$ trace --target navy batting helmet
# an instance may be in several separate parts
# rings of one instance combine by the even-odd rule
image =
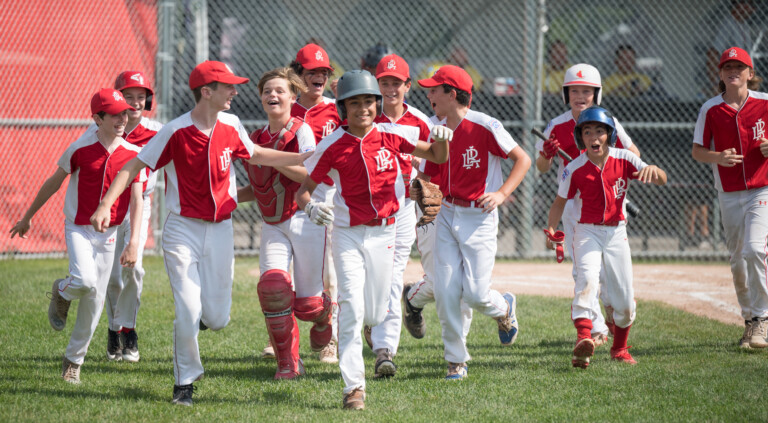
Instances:
[[[377,108],[377,114],[380,114],[382,97],[376,78],[369,72],[365,70],[352,70],[344,73],[338,82],[336,104],[339,115],[342,120],[346,119],[346,108],[344,104],[344,100],[358,95],[363,95],[367,94],[376,96]]]
[[[395,53],[388,46],[380,42],[380,43],[370,47],[369,49],[364,52],[361,58],[361,68],[366,69],[371,69],[375,70],[379,62],[382,58],[386,56]]]
[[[606,125],[609,129],[609,143],[611,147],[614,147],[617,141],[617,134],[615,121],[611,113],[607,110],[598,106],[592,106],[581,112],[574,130],[574,136],[577,146],[580,150],[584,150],[586,147],[582,139],[581,130],[584,124],[594,122],[600,123]]]

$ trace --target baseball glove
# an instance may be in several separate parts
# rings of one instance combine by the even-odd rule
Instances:
[[[440,209],[443,196],[438,186],[430,182],[419,179],[414,179],[411,184],[410,191],[410,198],[415,201],[422,212],[422,216],[415,226],[420,227],[434,221]]]

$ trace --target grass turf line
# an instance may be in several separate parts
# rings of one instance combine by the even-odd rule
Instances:
[[[427,337],[416,341],[403,330],[395,379],[379,381],[373,379],[374,354],[364,347],[368,398],[363,413],[341,411],[343,382],[337,365],[321,364],[309,350],[307,323],[301,323],[301,350],[308,376],[296,381],[273,381],[275,362],[257,358],[267,339],[256,290],[256,279],[247,273],[258,266],[257,259],[237,258],[231,322],[225,330],[200,334],[200,348],[206,374],[195,395],[192,409],[170,405],[172,386],[172,342],[173,300],[161,258],[149,257],[145,263],[147,273],[137,327],[141,357],[139,364],[106,361],[106,316],[104,312],[81,371],[82,384],[74,387],[60,380],[60,362],[76,317],[77,301],[73,303],[66,329],[55,333],[47,322],[47,295],[52,280],[66,275],[67,260],[0,260],[0,370],[0,421],[221,421],[234,420],[309,421],[364,420],[377,421],[604,421],[767,421],[765,378],[768,373],[768,351],[742,351],[735,347],[743,328],[701,318],[658,303],[639,302],[637,320],[630,334],[631,351],[640,364],[631,367],[610,361],[607,345],[598,348],[588,370],[572,369],[570,361],[575,335],[569,316],[569,299],[521,295],[517,309],[522,333],[512,348],[499,347],[495,321],[476,313],[468,343],[471,355],[468,380],[446,382],[439,328],[434,306],[426,307]]]

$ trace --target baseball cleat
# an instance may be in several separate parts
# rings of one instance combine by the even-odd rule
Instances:
[[[593,334],[592,335],[592,340],[594,343],[595,347],[597,347],[601,346],[607,342],[608,340],[608,335],[604,333],[595,333]]]
[[[449,362],[448,366],[448,370],[447,374],[445,378],[447,380],[462,380],[468,376],[467,363],[457,363]]]
[[[173,396],[172,403],[177,405],[192,406],[193,404],[192,398],[193,394],[196,388],[191,384],[179,386],[180,385],[174,385],[173,392]]]
[[[108,360],[113,361],[121,361],[123,357],[122,356],[122,349],[120,335],[117,331],[113,331],[108,328],[107,358]]]
[[[52,288],[48,312],[49,322],[54,330],[59,331],[63,330],[66,326],[68,312],[71,302],[66,300],[60,295],[59,288],[59,283],[65,279],[58,279],[54,281]]]
[[[338,363],[337,348],[336,341],[332,339],[327,346],[323,348],[319,353],[319,361],[323,363],[327,363],[331,364]]]
[[[752,348],[764,348],[768,347],[768,340],[766,339],[768,336],[768,317],[763,317],[761,318],[754,318],[751,327],[752,327],[750,340],[748,345]]]
[[[361,410],[365,408],[364,402],[365,398],[365,393],[364,389],[359,387],[344,395],[343,402],[343,409],[350,410]]]
[[[616,349],[612,348],[610,352],[612,360],[623,362],[632,365],[636,365],[637,361],[632,357],[628,351],[629,347],[621,348]]]
[[[302,358],[299,357],[296,371],[293,370],[291,361],[286,362],[282,367],[278,367],[278,369],[274,377],[275,380],[291,380],[304,375],[306,373]]]
[[[122,332],[120,333],[123,345],[122,353],[122,357],[125,361],[133,363],[138,362],[140,358],[137,341],[138,338],[135,330],[131,330],[126,333]]]
[[[750,341],[752,336],[752,326],[753,322],[750,320],[745,320],[745,329],[741,338],[739,342],[739,347],[743,349],[751,349],[750,345]]]
[[[404,285],[402,296],[403,308],[403,319],[404,325],[410,334],[417,339],[421,339],[425,336],[426,328],[426,324],[422,314],[423,309],[412,306],[408,298],[409,290],[416,284],[412,283]]]
[[[519,328],[516,316],[516,298],[514,294],[510,293],[505,293],[503,296],[508,305],[507,315],[500,318],[497,318],[499,337],[502,346],[508,346],[513,344],[516,340]]]
[[[267,346],[262,350],[261,354],[261,358],[268,359],[275,359],[275,352],[271,342],[271,340],[269,340]]]
[[[72,362],[65,356],[63,356],[62,369],[62,378],[67,382],[73,384],[80,384],[80,368],[81,366]]]
[[[573,351],[572,363],[573,367],[586,369],[589,366],[590,360],[594,353],[595,347],[594,341],[590,338],[584,338],[577,341]]]
[[[374,378],[378,378],[391,377],[395,375],[397,368],[393,361],[393,356],[387,347],[373,351],[376,353],[377,357],[374,370]]]

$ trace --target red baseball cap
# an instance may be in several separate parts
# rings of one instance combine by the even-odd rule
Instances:
[[[304,68],[309,70],[321,68],[325,68],[332,71],[334,70],[331,66],[327,52],[321,47],[319,45],[310,43],[301,48],[298,52],[295,60]]]
[[[744,64],[749,67],[753,69],[753,64],[752,60],[749,55],[746,51],[738,47],[732,47],[727,49],[722,53],[718,68],[722,68],[726,62],[731,61],[737,61]]]
[[[126,110],[135,110],[134,108],[127,104],[121,92],[111,88],[103,88],[93,95],[91,102],[91,111],[93,115],[103,111],[111,115],[116,115],[121,113]]]
[[[409,67],[406,61],[401,57],[395,54],[391,54],[383,57],[376,66],[376,78],[379,79],[386,76],[392,76],[404,81],[408,80],[410,78]]]
[[[472,80],[468,73],[460,67],[452,65],[445,65],[440,67],[431,78],[418,80],[419,85],[428,88],[446,84],[463,91],[471,93],[473,85]]]
[[[248,78],[236,76],[226,63],[215,61],[205,61],[194,68],[189,77],[189,85],[191,90],[215,82],[219,82],[227,84],[241,84],[249,82]]]

